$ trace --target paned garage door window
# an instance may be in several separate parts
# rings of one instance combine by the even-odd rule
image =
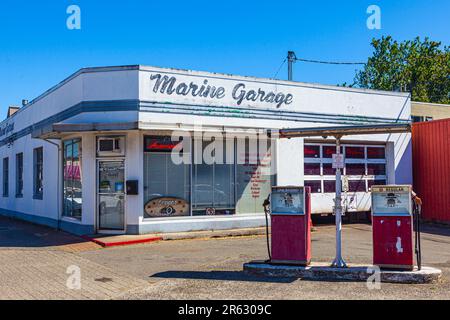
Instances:
[[[345,162],[345,167],[343,171],[343,175],[347,176],[349,181],[349,192],[369,192],[372,185],[382,185],[386,184],[386,153],[385,146],[370,145],[343,144],[340,152],[344,154]],[[313,193],[335,193],[335,169],[332,168],[332,156],[336,151],[335,145],[329,144],[304,143],[304,172],[305,186],[310,186]]]

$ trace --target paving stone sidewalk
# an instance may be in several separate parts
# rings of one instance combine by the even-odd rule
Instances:
[[[112,299],[122,295],[129,290],[147,286],[149,282],[110,269],[81,257],[73,253],[60,250],[44,250],[0,249],[0,299],[39,299]],[[79,267],[81,278],[81,289],[71,289],[67,286],[68,278],[74,275],[71,266]],[[68,268],[73,273],[67,273]],[[70,285],[74,283],[69,280]]]

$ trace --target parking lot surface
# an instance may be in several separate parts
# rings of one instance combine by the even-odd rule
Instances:
[[[129,292],[121,298],[134,299],[450,299],[450,235],[447,229],[429,227],[422,236],[423,246],[423,264],[440,268],[443,272],[443,278],[439,283],[420,285],[392,284],[382,283],[380,290],[369,290],[365,282],[347,282],[307,281],[299,279],[280,279],[252,276],[242,273],[242,264],[250,260],[267,258],[265,236],[259,236],[216,239],[168,241],[139,246],[117,248],[107,251],[83,252],[82,256],[112,268],[118,268],[140,278],[149,280],[152,284],[144,289]],[[343,226],[343,254],[348,264],[370,264],[372,255],[371,225],[358,224]],[[335,250],[335,226],[318,226],[312,237],[312,253],[314,261],[329,262],[333,261]]]
[[[71,235],[46,228],[0,217],[0,299],[450,299],[450,231],[449,227],[426,226],[422,236],[423,264],[439,268],[444,272],[440,282],[432,284],[414,285],[382,283],[380,289],[369,290],[365,282],[345,282],[309,281],[293,278],[277,278],[250,276],[242,271],[243,263],[256,259],[267,259],[265,236],[252,236],[162,241],[152,243],[104,249]],[[343,232],[343,254],[348,264],[370,264],[372,255],[371,226],[364,224],[344,225]],[[335,226],[321,225],[312,233],[312,253],[314,261],[331,262],[334,257]],[[81,288],[75,290],[67,287],[67,280],[70,275],[67,268],[74,265],[81,270]]]

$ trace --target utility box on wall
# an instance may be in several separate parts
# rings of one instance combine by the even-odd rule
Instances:
[[[126,194],[129,195],[138,195],[138,180],[127,180],[126,183]]]
[[[425,220],[450,224],[450,119],[431,121],[430,122],[414,123],[412,128],[413,168],[413,182],[414,190],[423,201],[422,210],[422,217]]]

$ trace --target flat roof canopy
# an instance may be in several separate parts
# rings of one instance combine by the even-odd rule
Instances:
[[[294,128],[275,130],[269,130],[268,135],[275,138],[284,138],[307,137],[317,136],[326,137],[331,136],[340,137],[347,135],[381,134],[400,133],[411,132],[411,124],[407,123],[394,123],[392,124],[361,125],[355,126],[343,126],[325,127],[303,128]]]
[[[32,135],[33,138],[51,139],[60,139],[64,133],[65,134],[84,132],[110,131],[114,131],[133,130],[138,129],[138,122],[124,122],[120,123],[78,123],[74,124],[70,123],[58,123],[52,124],[46,127],[37,130],[33,130]]]
[[[336,155],[340,155],[340,141],[343,136],[350,135],[384,134],[411,132],[411,123],[390,123],[388,124],[360,125],[354,126],[317,127],[311,128],[294,128],[268,131],[268,136],[275,138],[286,138],[309,137],[319,136],[323,137],[334,136],[336,140]],[[341,218],[342,214],[342,196],[341,198],[342,190],[341,167],[336,165],[336,184],[335,191],[336,195],[334,200],[335,204],[333,210],[335,214],[336,224],[336,255],[334,261],[332,262],[332,266],[341,268],[348,267],[342,257],[341,242],[341,236],[342,222]]]

